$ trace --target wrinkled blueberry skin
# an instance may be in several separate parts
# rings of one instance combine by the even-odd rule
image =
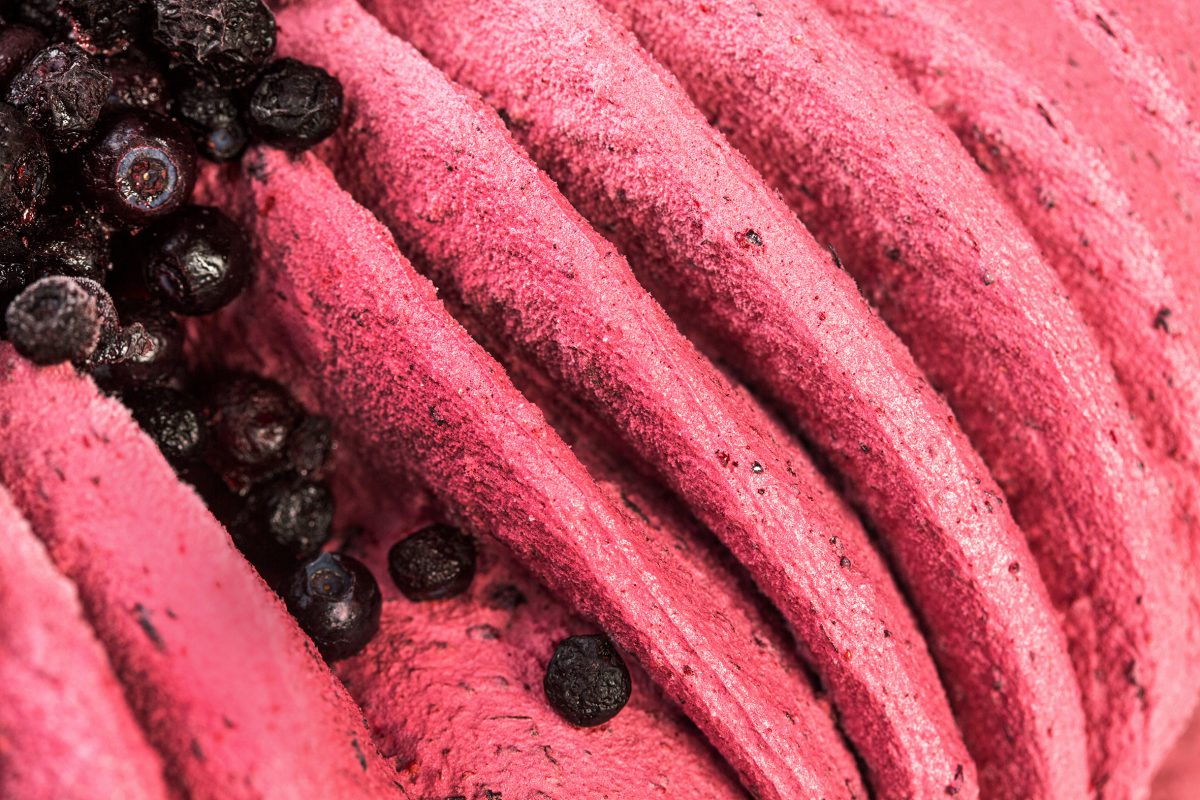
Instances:
[[[196,151],[191,139],[179,124],[158,114],[127,112],[115,115],[101,127],[94,142],[82,153],[80,174],[84,190],[92,197],[101,213],[109,220],[129,228],[140,228],[167,216],[181,208],[190,196],[196,177]]]
[[[38,210],[44,203],[50,191],[51,171],[48,153],[39,134],[27,124],[16,109],[0,102],[0,230],[10,233],[19,228],[27,227],[36,219]]]
[[[343,104],[343,92],[340,82],[323,69],[289,58],[283,58],[272,63],[256,84],[250,98],[247,115],[252,133],[267,144],[292,151],[300,151],[310,148],[332,134],[340,123]]]
[[[87,359],[96,348],[100,337],[101,321],[95,298],[74,279],[55,276],[36,281],[21,292],[9,305],[5,315],[7,335],[18,353],[36,364],[47,365]]]
[[[101,377],[108,386],[127,387],[137,384],[155,384],[169,380],[179,374],[183,366],[183,330],[177,320],[168,313],[152,306],[145,306],[124,314],[124,323],[130,332],[125,359],[105,370]]]
[[[265,475],[285,463],[289,438],[302,417],[301,411],[287,391],[275,382],[261,377],[240,374],[226,377],[216,384],[209,401],[211,425],[220,460],[227,465],[251,469]]]
[[[65,20],[67,29],[72,41],[90,53],[109,56],[125,51],[137,37],[145,23],[145,8],[141,0],[61,0],[60,13]]]
[[[165,113],[167,109],[167,97],[168,87],[166,78],[155,66],[136,54],[129,54],[122,58],[110,61],[107,65],[107,70],[114,81],[104,110],[111,112],[127,109]]]
[[[155,42],[166,55],[173,67],[182,69],[194,77],[221,88],[238,88],[253,79],[269,61],[275,50],[276,30],[273,14],[260,0],[154,0],[152,29]]]
[[[142,429],[153,439],[167,460],[174,464],[187,464],[199,461],[203,455],[208,441],[208,433],[202,407],[194,398],[180,391],[165,386],[148,386],[139,388],[125,394],[123,399]]]
[[[40,131],[48,144],[63,153],[76,149],[88,138],[97,125],[112,87],[112,79],[91,56],[75,45],[53,44],[38,53],[18,72],[9,85],[7,101],[22,112],[28,122]]]
[[[253,261],[247,239],[239,226],[217,209],[193,206],[158,224],[147,233],[143,277],[150,292],[166,308],[176,313],[195,316],[212,313],[233,300],[247,285],[251,276]]]
[[[289,472],[266,481],[253,489],[248,498],[254,524],[264,541],[265,549],[293,559],[313,557],[329,539],[332,533],[334,506],[332,493],[324,483],[310,480]]]
[[[631,678],[625,663],[608,638],[602,635],[571,636],[558,645],[547,668],[543,684],[547,701],[556,712],[573,725],[587,727],[599,725],[612,719],[627,703],[632,691]]]
[[[378,585],[370,571],[358,560],[344,555],[324,553],[300,565],[292,574],[285,588],[284,599],[290,611],[327,660],[333,661],[348,657],[362,650],[378,630],[381,610],[381,597]]]
[[[56,274],[87,278],[102,283],[106,280],[111,264],[111,252],[109,232],[96,216],[87,210],[68,207],[43,216],[29,243],[30,256],[40,275]]]
[[[393,545],[388,552],[388,567],[390,576],[397,587],[410,601],[425,601],[449,598],[460,594],[469,588],[476,570],[476,548],[472,539],[457,528],[443,524],[434,524],[420,530]]]

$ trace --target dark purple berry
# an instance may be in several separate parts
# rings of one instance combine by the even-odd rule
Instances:
[[[318,415],[311,415],[304,418],[292,432],[288,439],[286,459],[289,467],[302,475],[309,475],[319,472],[327,461],[331,453],[333,441],[332,427],[329,418]]]
[[[0,88],[6,88],[11,79],[39,52],[46,47],[47,41],[44,35],[36,29],[23,25],[10,25],[0,29]]]
[[[113,80],[112,88],[106,102],[105,111],[114,111],[126,109],[165,113],[167,106],[166,100],[168,88],[166,78],[154,65],[141,58],[133,58],[127,56],[109,63],[106,68]]]
[[[167,387],[155,386],[141,388],[128,393],[123,398],[137,422],[156,444],[168,461],[177,464],[197,462],[203,454],[207,441],[207,432],[205,418],[200,404],[186,393]]]
[[[246,145],[248,136],[240,118],[238,106],[231,92],[199,84],[181,90],[176,96],[174,102],[175,113],[193,132],[199,153],[216,162],[228,161],[239,157]]]
[[[75,149],[85,141],[96,127],[112,85],[112,79],[86,52],[74,45],[54,44],[36,54],[13,79],[9,87],[7,101],[19,109],[29,122],[41,131],[47,142],[56,149],[65,152]]]
[[[54,276],[37,280],[20,293],[9,305],[5,318],[8,338],[21,355],[37,364],[46,365],[87,359],[95,349],[100,339],[101,321],[95,298],[73,278]]]
[[[287,446],[291,433],[300,421],[301,411],[286,391],[277,383],[257,376],[236,375],[221,383],[214,392],[210,402],[211,426],[222,460],[231,466],[250,468],[265,473],[281,466],[285,461]]]
[[[159,383],[170,379],[179,373],[182,366],[184,333],[181,326],[173,316],[157,308],[145,307],[124,315],[127,337],[125,358],[108,368],[103,376],[106,383],[119,386]]]
[[[140,227],[167,216],[181,207],[189,197],[195,180],[196,152],[190,138],[178,123],[156,114],[125,112],[116,115],[102,126],[95,141],[84,152],[81,164],[81,176],[84,188],[96,201],[101,211],[109,218],[132,227]]]
[[[327,660],[336,660],[348,657],[360,651],[378,631],[381,611],[381,598],[378,585],[367,567],[350,556],[324,553],[300,565],[292,575],[285,589],[284,598],[289,609],[301,627],[313,640]]]
[[[127,352],[129,331],[121,326],[117,310],[111,296],[99,282],[86,278],[75,278],[76,282],[96,300],[97,315],[100,321],[100,333],[97,345],[92,354],[83,362],[76,362],[81,366],[91,367],[114,364],[123,360]]]
[[[261,0],[154,0],[153,36],[155,41],[165,52],[173,67],[181,68],[195,77],[222,88],[236,88],[249,82],[269,60],[274,53],[276,33],[274,16]]]
[[[86,278],[103,283],[111,266],[111,253],[108,231],[90,211],[68,208],[54,214],[45,216],[30,241],[30,255],[41,275],[55,274]]]
[[[70,38],[80,47],[93,54],[112,55],[125,51],[138,36],[145,23],[145,7],[142,0],[61,0],[61,13],[65,19]]]
[[[143,266],[143,277],[150,292],[170,311],[187,315],[202,315],[212,313],[234,299],[249,282],[253,262],[247,240],[239,226],[217,209],[193,206],[158,224],[146,233],[147,244]]]
[[[423,601],[449,598],[460,594],[468,588],[474,576],[476,567],[476,551],[473,539],[454,527],[443,524],[434,524],[420,530],[393,545],[388,552],[388,571],[398,589],[411,601]]]
[[[627,704],[632,688],[630,675],[622,658],[605,635],[571,636],[557,646],[546,671],[543,685],[547,700],[553,709],[571,724],[582,727],[597,726],[613,718]]]
[[[19,113],[11,106],[0,103],[0,230],[11,233],[15,228],[27,226],[35,219],[37,210],[45,201],[50,189],[50,161],[42,140],[36,131],[24,121]]]
[[[318,552],[332,534],[334,503],[332,493],[324,483],[306,479],[295,473],[288,473],[269,480],[255,487],[247,498],[252,517],[260,536],[264,539],[265,549],[296,559],[308,558]]]
[[[252,133],[267,144],[294,151],[307,149],[328,137],[337,129],[341,119],[343,94],[340,82],[324,70],[290,58],[283,58],[272,63],[258,81],[250,98],[247,115]]]

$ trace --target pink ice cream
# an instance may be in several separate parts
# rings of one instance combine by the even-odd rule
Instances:
[[[130,709],[103,649],[83,614],[74,585],[55,569],[43,546],[12,502],[6,490],[0,489],[0,631],[0,797],[33,800],[84,800],[97,797],[118,797],[133,800],[164,800],[168,797],[161,760],[148,743]]]
[[[291,798],[323,794],[367,798],[396,797],[390,768],[381,761],[355,707],[277,600],[247,564],[192,490],[178,482],[167,463],[118,402],[98,394],[93,384],[67,367],[35,368],[4,345],[0,360],[0,478],[45,544],[56,566],[77,585],[83,609],[105,647],[149,740],[163,755],[172,786],[193,798]]]
[[[752,645],[745,633],[710,616],[708,598],[716,586],[680,562],[672,545],[652,539],[631,514],[610,502],[533,408],[509,385],[501,370],[444,311],[428,283],[414,273],[383,228],[336,186],[329,172],[309,156],[294,162],[279,153],[260,151],[251,155],[246,176],[230,205],[252,230],[260,256],[260,277],[254,288],[232,310],[230,339],[248,345],[266,363],[291,363],[291,374],[341,425],[341,433],[383,475],[418,475],[452,516],[470,531],[495,533],[549,586],[574,603],[642,663],[651,677],[685,710],[754,790],[764,797],[846,796],[863,791],[825,711],[807,691],[783,674],[744,663],[739,654]]]

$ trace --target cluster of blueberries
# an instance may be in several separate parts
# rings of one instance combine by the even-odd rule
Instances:
[[[379,629],[381,605],[379,586],[366,566],[347,555],[321,551],[332,534],[334,506],[325,474],[332,444],[330,421],[307,413],[279,383],[250,374],[187,375],[183,359],[184,333],[176,316],[206,316],[231,302],[250,282],[253,266],[252,250],[241,228],[217,209],[190,204],[199,157],[220,163],[238,158],[251,140],[295,152],[310,148],[335,132],[342,114],[342,85],[322,69],[275,55],[276,21],[262,0],[15,0],[0,11],[0,219],[0,332],[23,357],[42,365],[70,362],[123,400],[182,478],[195,487],[263,577],[277,590],[326,658],[341,659],[360,651]],[[620,656],[604,636],[576,636],[559,643],[543,683],[550,704],[574,725],[597,725],[615,715],[630,696],[630,676]],[[397,542],[388,553],[389,574],[402,593],[415,602],[453,597],[468,589],[476,569],[474,541],[455,527],[435,523]]]

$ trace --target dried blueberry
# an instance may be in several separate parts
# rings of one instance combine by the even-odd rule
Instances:
[[[573,725],[584,727],[599,725],[611,719],[624,707],[630,696],[632,688],[630,675],[622,658],[608,638],[602,635],[571,636],[558,645],[547,668],[543,684],[548,702],[557,713]]]
[[[207,442],[207,429],[202,409],[199,403],[189,395],[168,387],[156,386],[140,388],[124,395],[123,399],[142,429],[153,439],[167,460],[176,464],[195,462],[201,457]]]
[[[179,209],[189,197],[195,180],[196,152],[190,138],[178,123],[156,114],[126,112],[118,114],[102,125],[95,142],[83,152],[81,175],[84,187],[95,200],[106,217],[133,227],[144,226]]]
[[[144,6],[141,0],[61,0],[60,12],[65,18],[70,37],[79,46],[93,54],[112,55],[126,50],[137,37],[144,24]]]
[[[162,113],[166,111],[167,81],[163,74],[151,63],[141,57],[128,56],[109,62],[107,69],[113,81],[112,88],[106,102],[105,111],[116,111],[122,109],[130,109]]]
[[[44,217],[30,241],[30,255],[40,273],[44,275],[56,274],[87,278],[101,283],[106,279],[111,263],[109,232],[91,211],[69,207]]]
[[[70,151],[81,145],[95,129],[112,85],[112,79],[86,52],[74,45],[54,44],[37,53],[13,79],[8,90],[7,101],[19,110],[31,124],[40,130],[49,145],[60,151]]]
[[[36,131],[26,123],[12,106],[0,103],[0,229],[11,232],[14,228],[26,226],[34,221],[38,209],[45,201],[50,189],[50,161],[42,140]]]
[[[264,538],[264,550],[277,552],[292,558],[303,559],[314,555],[331,538],[334,509],[333,496],[326,484],[304,478],[295,473],[288,473],[271,479],[255,487],[248,496],[248,503],[258,534]]]
[[[247,240],[239,226],[217,209],[192,206],[148,230],[143,273],[148,290],[170,311],[187,315],[203,315],[213,312],[230,302],[248,283],[253,262]]]
[[[276,30],[274,16],[261,0],[154,0],[153,38],[166,54],[173,67],[181,68],[196,77],[219,87],[234,88],[246,84],[261,70],[274,53]]]
[[[220,450],[221,460],[233,466],[255,468],[265,472],[284,463],[289,437],[301,418],[301,411],[286,391],[277,383],[257,376],[236,375],[220,383],[213,394],[210,403],[211,424],[215,442]]]
[[[84,360],[95,350],[100,337],[101,321],[95,298],[73,278],[54,276],[38,280],[21,292],[8,307],[5,318],[8,336],[18,353],[37,364],[45,365]]]
[[[283,58],[272,63],[260,78],[251,95],[247,113],[252,133],[267,144],[294,151],[307,149],[331,135],[339,125],[342,111],[343,93],[340,82],[324,70],[290,58]]]
[[[284,598],[291,613],[328,660],[342,659],[359,652],[378,631],[381,611],[381,598],[378,585],[370,571],[360,562],[350,556],[324,553],[302,564],[292,575],[285,589]]]
[[[457,528],[443,524],[435,524],[424,528],[394,544],[388,552],[388,571],[398,589],[410,600],[421,601],[449,598],[462,593],[468,588],[474,576],[476,567],[476,549],[472,539]]]
[[[11,79],[39,52],[46,47],[47,41],[44,35],[35,29],[24,25],[9,25],[0,30],[0,88],[6,88]]]
[[[329,458],[332,448],[332,428],[329,418],[318,415],[312,415],[304,418],[291,433],[287,445],[287,462],[290,468],[303,475],[308,475],[319,472]]]

